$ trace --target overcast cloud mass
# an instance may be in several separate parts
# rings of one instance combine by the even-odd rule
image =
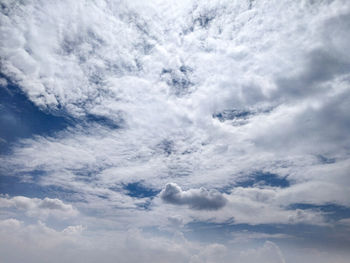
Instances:
[[[121,0],[0,0],[0,261],[5,263],[20,262],[129,262],[320,263],[347,263],[350,256],[350,2],[346,0],[180,0],[125,1]]]

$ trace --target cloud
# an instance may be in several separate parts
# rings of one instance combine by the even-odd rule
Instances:
[[[45,220],[77,217],[88,224],[88,229],[124,229],[114,237],[106,231],[97,234],[109,236],[104,241],[105,250],[91,251],[82,249],[91,261],[101,260],[104,255],[112,262],[121,254],[126,253],[125,261],[134,262],[141,257],[148,261],[218,262],[214,258],[230,262],[226,245],[213,243],[205,247],[187,243],[189,250],[180,242],[154,235],[152,241],[138,232],[125,233],[129,227],[183,231],[194,221],[252,225],[279,224],[283,229],[300,224],[322,227],[329,225],[326,214],[316,209],[291,209],[293,202],[317,205],[333,204],[349,207],[349,128],[350,96],[349,20],[350,8],[348,0],[316,1],[271,0],[249,1],[198,1],[194,0],[172,1],[112,1],[108,0],[88,1],[17,1],[1,1],[0,21],[1,88],[11,89],[16,84],[29,101],[46,112],[72,121],[65,130],[45,136],[36,136],[16,141],[6,155],[1,156],[0,173],[12,178],[18,178],[22,185],[48,190],[54,189],[68,197],[71,203],[57,199],[18,196],[1,198],[0,203],[7,216],[15,214],[18,222],[9,219],[4,224],[25,228],[30,238],[41,232],[56,235],[85,234],[80,226],[67,226],[64,231],[45,226],[25,226],[27,217]],[[289,180],[283,189],[264,183],[235,187],[237,183],[253,176],[256,171],[263,171]],[[242,256],[242,261],[250,262],[265,256],[272,262],[282,261],[275,244],[267,243],[261,247],[251,243],[255,248]],[[19,189],[10,179],[1,180],[1,191],[10,193]],[[251,235],[249,240],[278,237],[264,233]],[[81,250],[65,253],[55,246],[56,255],[80,255]],[[146,188],[133,187],[134,182],[142,182]],[[30,255],[41,255],[33,246]],[[143,194],[146,189],[154,189],[154,193]],[[163,189],[158,198],[154,196],[159,189]],[[99,244],[91,239],[88,244]],[[178,209],[184,205],[191,209]],[[339,219],[338,226],[346,222]],[[322,158],[333,162],[321,162]]]
[[[259,233],[247,233],[251,239],[246,242],[230,243],[218,243],[211,239],[210,244],[193,238],[187,239],[184,234],[178,232],[173,235],[167,234],[163,235],[149,230],[145,231],[135,228],[118,230],[95,229],[91,230],[80,225],[73,225],[61,226],[57,229],[42,222],[32,223],[25,223],[12,218],[0,220],[0,233],[2,237],[0,241],[0,261],[5,262],[16,262],[26,258],[26,262],[36,262],[46,259],[52,262],[60,262],[75,259],[75,262],[94,262],[98,259],[108,262],[115,262],[116,257],[120,262],[127,263],[138,262],[141,257],[148,261],[157,262],[202,262],[213,263],[219,261],[225,263],[239,262],[250,263],[260,262],[265,263],[283,263],[296,258],[304,262],[331,262],[331,258],[335,258],[337,262],[346,263],[350,252],[332,251],[324,252],[324,247],[320,250],[313,248],[297,248],[278,243],[281,235],[275,235]],[[274,238],[274,242],[266,241],[263,245],[259,242],[252,242],[253,238]],[[205,228],[200,228],[201,234],[205,234]],[[103,221],[101,219],[99,227]],[[326,256],[322,260],[322,255]]]
[[[242,251],[240,254],[240,258],[239,262],[249,263],[258,262],[265,263],[263,262],[270,263],[284,263],[286,262],[282,253],[279,247],[274,243],[270,241],[266,241],[262,247],[256,249],[252,249],[247,251]]]
[[[54,210],[56,210],[67,211],[72,209],[72,207],[71,205],[67,205],[65,204],[60,200],[56,198],[55,199],[51,199],[46,197],[46,198],[41,201],[39,205],[39,208]]]
[[[162,191],[161,190],[160,197],[164,202],[176,205],[187,205],[191,208],[197,210],[216,210],[220,209],[224,207],[227,201],[225,197],[222,194],[215,190],[211,190],[209,191],[204,188],[196,189],[191,189],[186,191],[182,191],[182,190],[177,184],[173,183],[168,183]]]
[[[69,226],[65,228],[62,232],[63,233],[69,235],[74,235],[81,234],[82,232],[85,228],[81,225],[76,225],[74,226]]]
[[[6,79],[2,78],[0,78],[0,86],[5,87],[9,84],[8,83]]]
[[[114,262],[117,257],[118,262],[127,263],[138,262],[141,257],[147,261],[158,262],[202,262],[213,263],[219,260],[224,263],[235,262],[257,262],[256,259],[259,258],[260,262],[268,262],[275,257],[272,262],[284,262],[278,261],[281,257],[278,246],[272,242],[268,242],[252,250],[244,248],[240,250],[236,248],[217,243],[207,244],[186,239],[183,235],[179,235],[172,237],[164,237],[155,235],[151,233],[146,233],[138,229],[130,229],[127,231],[104,231],[97,233],[94,231],[86,233],[88,230],[82,230],[82,226],[68,226],[62,230],[57,230],[41,222],[34,224],[24,224],[14,219],[8,219],[6,220],[0,220],[0,233],[2,237],[0,241],[0,260],[3,262],[15,262],[26,258],[26,262],[37,262],[46,259],[51,262],[57,262],[68,261],[73,259],[77,262],[95,262],[97,258],[105,262]]]
[[[343,225],[347,227],[350,227],[350,218],[344,218],[340,220],[336,223],[342,225]]]
[[[18,229],[21,225],[23,223],[18,220],[11,218],[8,219],[5,219],[0,221],[0,228],[3,229],[9,229],[13,230]]]
[[[221,244],[214,244],[216,243],[208,245],[201,250],[199,254],[195,255],[192,256],[189,262],[191,263],[210,262],[226,262],[227,260],[227,253],[228,255],[227,247]]]
[[[59,218],[67,218],[76,216],[79,212],[70,204],[66,204],[60,200],[56,198],[52,199],[47,197],[43,199],[34,198],[30,198],[22,196],[16,196],[12,197],[0,197],[0,207],[10,209],[12,208],[18,211],[24,211],[26,215],[33,217],[46,218],[49,216],[53,216]]]
[[[297,184],[266,198],[267,191],[252,189],[251,193],[264,200],[246,196],[249,190],[232,189],[233,201],[221,206],[217,221],[234,216],[238,222],[254,223],[269,222],[299,222],[303,218],[318,224],[323,220],[315,220],[316,215],[300,217],[297,211],[284,210],[290,200],[301,202],[346,204],[347,184],[343,176],[331,176],[331,172],[320,180],[310,173],[319,169],[320,165],[313,155],[323,155],[335,160],[336,174],[344,174],[348,168],[338,162],[348,162],[348,107],[349,93],[346,66],[349,60],[344,50],[348,40],[346,28],[349,10],[345,1],[311,3],[290,1],[255,1],[198,3],[190,0],[179,3],[165,1],[128,3],[122,0],[116,5],[108,0],[85,4],[67,1],[56,3],[50,1],[21,3],[5,2],[1,15],[3,20],[1,32],[5,35],[1,50],[4,74],[21,88],[31,101],[51,112],[74,117],[77,124],[53,136],[38,136],[21,141],[12,147],[12,153],[4,157],[0,169],[7,174],[18,175],[25,173],[28,179],[40,172],[38,183],[42,187],[57,186],[86,202],[84,206],[93,209],[109,206],[112,215],[115,208],[139,209],[143,208],[156,209],[149,200],[127,196],[117,189],[136,181],[144,181],[155,189],[161,189],[169,180],[192,189],[172,195],[172,203],[185,204],[195,209],[214,210],[217,204],[211,190],[200,193],[199,187],[230,190],[240,178],[252,175],[253,170],[267,170],[295,180]],[[124,124],[118,129],[103,124],[104,120]],[[98,116],[101,121],[88,122],[88,116]],[[254,209],[260,213],[260,218],[249,216]],[[318,185],[326,191],[316,192],[311,190]],[[213,216],[203,213],[203,221]],[[41,27],[39,21],[48,21]]]

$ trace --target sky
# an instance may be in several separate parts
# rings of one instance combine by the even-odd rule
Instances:
[[[346,0],[153,0],[149,1],[135,0],[0,0],[0,261],[6,263],[104,262],[275,263],[347,263],[350,257],[350,29],[350,2]]]

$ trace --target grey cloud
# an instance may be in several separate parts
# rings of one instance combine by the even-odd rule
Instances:
[[[325,87],[322,88],[320,84],[350,72],[350,57],[347,48],[350,44],[350,34],[348,29],[350,25],[350,12],[325,20],[321,26],[320,34],[322,35],[316,48],[308,52],[304,56],[304,60],[302,69],[299,74],[292,76],[284,76],[276,79],[276,83],[280,90],[281,91],[277,91],[278,95],[297,97],[307,96],[323,92],[325,91]]]
[[[339,75],[349,73],[350,65],[350,61],[346,62],[342,61],[337,57],[332,56],[332,54],[321,49],[317,49],[309,53],[305,65],[304,71],[299,75],[291,77],[286,77],[280,78],[276,80],[277,85],[283,92],[279,91],[278,95],[297,97],[306,96],[316,94],[325,91],[325,87],[320,87],[319,84],[327,81]]]
[[[176,205],[187,205],[191,208],[197,210],[217,210],[225,206],[227,200],[222,194],[215,190],[211,190],[209,191],[204,188],[196,189],[191,189],[187,191],[183,191],[177,184],[173,183],[168,183],[162,191],[161,190],[160,197],[164,202]]]
[[[326,153],[332,151],[338,154],[341,150],[349,148],[349,140],[348,131],[350,127],[350,118],[348,113],[350,110],[350,93],[346,88],[343,92],[339,92],[339,94],[327,97],[318,107],[308,106],[294,115],[290,115],[290,120],[282,124],[277,121],[265,130],[266,131],[254,139],[256,145],[265,149],[285,150],[286,149],[307,151],[318,154]],[[344,81],[342,85],[349,85],[349,81]],[[313,144],[311,148],[309,144]]]

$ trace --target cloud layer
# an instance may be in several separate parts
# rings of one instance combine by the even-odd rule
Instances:
[[[17,240],[38,238],[43,243],[54,244],[45,251],[78,257],[101,241],[109,249],[90,252],[91,261],[106,254],[106,262],[115,260],[118,253],[125,254],[125,262],[136,262],[136,256],[161,262],[229,262],[233,258],[239,262],[316,262],[320,260],[345,262],[343,247],[349,246],[350,139],[350,58],[348,50],[350,43],[350,6],[348,0],[325,0],[319,1],[293,0],[219,1],[174,0],[131,1],[118,0],[72,1],[30,0],[24,1],[6,0],[1,2],[0,21],[0,87],[8,102],[0,98],[0,122],[11,123],[21,120],[12,116],[11,111],[25,117],[10,99],[23,92],[25,102],[47,115],[64,120],[65,125],[32,135],[25,139],[17,138],[10,144],[3,135],[4,129],[18,125],[0,127],[0,146],[7,145],[9,151],[0,156],[0,193],[1,221],[2,226],[16,229],[9,250],[20,247],[37,261],[39,252],[34,246],[27,249]],[[301,252],[299,245],[321,251],[325,246],[331,257]],[[328,249],[331,245],[320,242],[326,239],[340,255],[336,258]],[[77,252],[65,249],[72,244],[78,248]],[[201,227],[201,235],[195,236],[196,227]],[[6,253],[7,245],[3,242],[0,247]],[[5,262],[17,261],[11,255]],[[214,242],[214,235],[222,238]],[[226,229],[219,235],[221,226]]]

